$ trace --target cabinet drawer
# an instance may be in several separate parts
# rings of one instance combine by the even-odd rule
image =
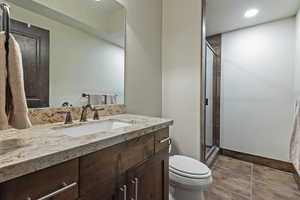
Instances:
[[[165,128],[160,130],[155,133],[155,151],[156,153],[159,152],[164,149],[169,147],[170,143],[169,132],[169,128]]]
[[[154,155],[154,134],[148,134],[150,135],[143,136],[129,141],[125,144],[125,148],[123,152],[121,154],[121,173],[122,173],[144,161]]]
[[[37,200],[48,195],[53,197],[48,199],[55,200],[74,200],[78,198],[78,180],[79,166],[78,159],[66,162],[53,167],[47,168],[31,174],[23,176],[1,184],[0,187],[0,200]]]

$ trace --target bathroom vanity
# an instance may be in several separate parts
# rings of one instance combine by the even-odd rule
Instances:
[[[103,117],[100,121],[81,124],[67,125],[59,123],[36,126],[30,129],[22,131],[10,130],[4,131],[0,136],[0,142],[3,146],[7,140],[15,144],[15,149],[2,149],[0,160],[0,200],[41,200],[45,199],[58,200],[109,200],[144,199],[167,200],[169,180],[168,171],[168,153],[170,141],[169,136],[169,127],[172,123],[172,120],[124,114],[113,116]],[[119,121],[130,123],[129,127],[118,128],[82,136],[74,137],[62,134],[61,129],[65,129],[84,126],[90,123],[99,123],[110,120]]]
[[[99,1],[90,1],[72,0],[72,7],[69,0],[52,1],[4,0],[10,9],[11,17],[10,21],[11,25],[10,32],[16,39],[20,47],[24,73],[24,82],[27,104],[30,108],[29,117],[34,126],[30,129],[22,130],[11,129],[0,131],[0,200],[146,200],[168,200],[169,175],[168,174],[169,127],[174,121],[165,119],[125,114],[124,107],[125,88],[126,24],[126,8],[117,1],[113,0]],[[65,122],[70,124],[63,124],[64,116],[67,115]],[[67,104],[67,109],[59,106]]]

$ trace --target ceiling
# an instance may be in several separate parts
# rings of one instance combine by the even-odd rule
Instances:
[[[27,0],[5,0],[11,5],[15,5],[26,9],[51,19],[80,30],[84,32],[92,35],[123,48],[124,47],[125,33],[125,8],[114,0],[101,0],[99,1],[93,0]],[[26,23],[23,19],[17,19],[22,21]],[[13,11],[12,14],[13,17]]]
[[[300,6],[300,0],[207,0],[207,13],[206,18],[207,34],[208,36],[216,34],[221,33],[232,31],[238,29],[260,24],[277,20],[293,16],[295,16]],[[258,15],[252,18],[245,18],[244,15],[247,9],[255,8],[259,10]]]
[[[116,1],[114,0],[102,0],[98,1],[94,0],[75,0],[79,3],[81,2],[86,4],[92,8],[95,7],[99,8],[101,10],[108,12],[115,12],[119,10],[124,8],[123,6]]]

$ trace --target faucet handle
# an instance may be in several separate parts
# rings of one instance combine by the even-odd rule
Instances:
[[[99,120],[100,119],[99,115],[99,111],[102,111],[106,109],[102,108],[98,108],[97,110],[96,106],[93,110],[94,112],[93,120]]]
[[[65,107],[66,109],[66,111],[70,111],[72,106],[73,105],[68,102],[64,102],[62,105],[62,107]]]
[[[70,105],[70,103],[69,102],[65,102],[61,105],[64,107],[66,107]]]
[[[64,111],[59,111],[56,113],[62,114],[66,114],[65,120],[65,124],[72,124],[73,122],[71,112],[72,104],[68,103],[69,102],[65,102],[61,105],[66,108],[65,109]]]
[[[80,122],[86,122],[87,120],[87,115],[88,115],[87,111],[89,108],[92,112],[94,110],[92,105],[90,104],[86,104],[88,105],[82,106],[82,111],[80,119]]]

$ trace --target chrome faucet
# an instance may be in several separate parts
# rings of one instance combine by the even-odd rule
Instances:
[[[94,120],[99,120],[100,119],[99,112],[100,111],[106,110],[103,108],[98,108],[100,109],[94,108],[93,112],[94,111],[93,121]]]
[[[67,124],[71,124],[73,123],[71,111],[72,105],[67,102],[65,102],[61,105],[65,108],[65,111],[59,111],[56,113],[62,114],[66,114],[65,121],[64,123]]]
[[[80,122],[86,122],[87,120],[88,109],[91,109],[89,110],[93,111],[93,108],[91,104],[86,104],[88,105],[82,106],[82,111],[81,115]]]

